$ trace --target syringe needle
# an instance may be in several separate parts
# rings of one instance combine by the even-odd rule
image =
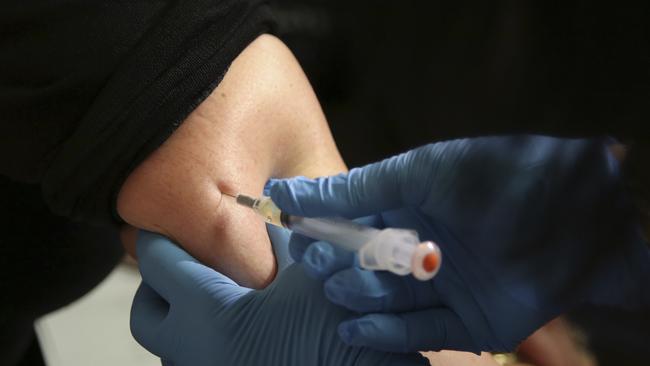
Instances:
[[[256,209],[258,204],[259,204],[258,200],[252,197],[240,194],[231,194],[226,192],[222,192],[222,194],[236,199],[236,202],[241,205],[251,208]]]

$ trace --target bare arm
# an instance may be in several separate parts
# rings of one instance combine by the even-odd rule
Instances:
[[[172,136],[131,173],[119,192],[117,205],[120,216],[131,225],[164,234],[172,238],[200,260],[232,277],[244,285],[261,288],[275,276],[275,261],[264,225],[254,214],[234,207],[233,201],[222,198],[221,191],[260,194],[268,178],[299,175],[312,176],[335,174],[346,169],[337,150],[318,102],[302,70],[288,49],[276,38],[264,34],[250,44],[235,60],[219,85],[204,102],[195,109]]]

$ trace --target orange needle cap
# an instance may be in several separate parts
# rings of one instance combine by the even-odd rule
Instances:
[[[438,256],[434,253],[430,253],[425,256],[424,256],[422,264],[423,269],[428,272],[432,272],[436,270],[439,264]]]

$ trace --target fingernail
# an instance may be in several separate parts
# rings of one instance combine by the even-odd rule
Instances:
[[[339,324],[338,329],[338,333],[340,337],[344,343],[348,344],[352,343],[352,332],[350,328],[351,324],[348,322],[343,322]]]
[[[325,284],[324,289],[326,296],[330,301],[340,305],[344,297],[342,293],[342,289],[344,288],[343,284],[339,283],[340,282],[338,279],[334,279],[330,278]]]
[[[315,243],[310,246],[307,250],[305,258],[308,263],[320,272],[325,272],[329,267],[334,258],[334,253],[332,247],[323,243]]]

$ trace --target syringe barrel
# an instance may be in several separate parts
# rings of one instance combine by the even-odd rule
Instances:
[[[239,194],[236,198],[237,203],[253,209],[256,213],[263,217],[267,223],[288,228],[296,232],[318,240],[326,241],[353,252],[358,253],[361,267],[370,270],[387,270],[399,275],[405,275],[411,272],[418,280],[429,280],[438,272],[442,258],[439,248],[432,242],[419,243],[418,233],[411,230],[388,228],[381,230],[371,227],[361,225],[353,221],[341,218],[311,218],[289,215],[281,211],[272,201],[269,197],[255,198]]]
[[[347,250],[356,252],[379,233],[381,231],[371,227],[360,225],[353,221],[341,218],[311,218],[282,214],[282,223],[288,228],[303,235],[316,239],[333,243]]]
[[[256,213],[263,217],[266,222],[278,226],[285,227],[299,233],[310,237],[319,240],[327,241],[340,246],[347,250],[356,252],[366,243],[379,233],[378,229],[357,224],[353,221],[340,218],[309,218],[289,215],[282,212],[273,202],[270,197],[264,196],[259,198],[255,198],[243,195],[236,196],[237,203],[253,209]]]

